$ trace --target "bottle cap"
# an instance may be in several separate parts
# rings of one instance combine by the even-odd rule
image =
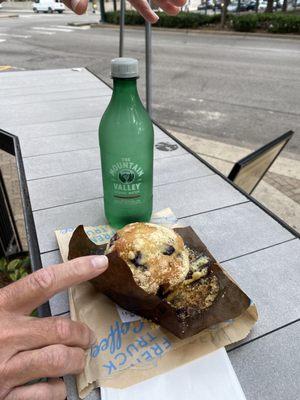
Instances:
[[[138,61],[137,59],[121,57],[122,58],[116,58],[111,61],[111,74],[112,78],[131,78],[138,77]]]

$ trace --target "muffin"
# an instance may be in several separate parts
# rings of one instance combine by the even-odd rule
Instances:
[[[132,223],[117,231],[106,248],[106,254],[116,251],[121,258],[127,263],[133,275],[135,282],[145,291],[150,294],[157,294],[159,290],[167,291],[184,280],[188,273],[190,265],[189,260],[189,254],[180,235],[173,230],[165,227],[149,223]]]
[[[220,288],[218,278],[211,272],[211,259],[206,255],[202,253],[197,253],[189,248],[189,271],[184,280],[174,287],[168,292],[164,294],[165,300],[174,307],[180,310],[192,308],[200,311],[210,307],[218,295]]]

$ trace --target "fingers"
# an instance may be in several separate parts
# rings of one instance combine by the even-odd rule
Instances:
[[[66,6],[77,14],[80,15],[85,13],[87,9],[88,4],[88,0],[64,0],[64,3]]]
[[[180,9],[180,8],[175,5],[175,1],[171,0],[159,0],[154,3],[159,7],[164,10],[167,14],[172,15],[176,15],[179,13]],[[178,0],[177,2],[179,2]]]
[[[154,12],[151,8],[147,1],[148,0],[130,0],[130,2],[132,5],[145,19],[146,20],[151,23],[156,23],[159,18]]]
[[[64,382],[60,379],[53,379],[45,383],[39,383],[31,385],[24,386],[18,387],[12,390],[7,396],[4,400],[65,400],[67,395],[65,386]]]
[[[187,0],[169,0],[169,2],[176,6],[181,8],[182,7],[185,5],[186,1]]]
[[[108,265],[108,261],[106,256],[88,256],[75,259],[66,263],[50,266],[33,273],[22,279],[1,289],[0,294],[0,307],[7,311],[22,314],[29,314],[37,307],[45,302],[55,294],[70,287],[93,278],[104,272]]]
[[[19,325],[18,330],[14,324],[10,329],[15,331],[13,332],[7,332],[7,337],[9,341],[9,345],[16,350],[16,353],[28,350],[38,349],[47,346],[57,344],[61,344],[74,347],[78,347],[83,349],[87,349],[95,342],[96,338],[93,332],[85,324],[78,322],[74,322],[67,318],[37,318],[27,319]]]
[[[62,345],[52,345],[38,350],[26,351],[17,354],[8,361],[5,371],[7,378],[7,383],[9,387],[14,387],[22,385],[32,380],[47,377],[54,378],[70,374],[79,374],[84,370],[86,356],[85,351],[79,348],[69,347]]]

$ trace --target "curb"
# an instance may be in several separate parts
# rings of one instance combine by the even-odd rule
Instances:
[[[0,19],[3,18],[12,18],[19,17],[19,15],[17,14],[0,14]]]
[[[92,22],[70,22],[66,24],[69,26],[80,27],[85,26],[89,26],[93,27],[91,26],[98,23]]]
[[[222,35],[232,36],[247,37],[261,37],[270,38],[287,39],[300,40],[300,35],[266,33],[254,32],[255,33],[249,32],[240,32],[224,30],[195,29],[188,29],[170,28],[158,27],[152,26],[153,31],[157,31],[183,33],[197,34],[199,35],[203,34]],[[108,23],[92,23],[86,23],[76,26],[88,25],[92,28],[107,28],[119,30],[119,25],[112,24]],[[126,29],[139,30],[143,30],[145,26],[137,25],[126,25]],[[70,25],[74,23],[67,24]]]

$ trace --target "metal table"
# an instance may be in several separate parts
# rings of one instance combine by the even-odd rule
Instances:
[[[248,400],[295,400],[300,394],[300,367],[299,360],[300,338],[299,306],[300,302],[299,279],[300,242],[297,234],[251,198],[239,190],[225,178],[160,127],[155,125],[155,143],[168,143],[172,152],[155,149],[154,211],[170,206],[182,224],[191,224],[211,251],[233,277],[256,303],[259,311],[259,321],[246,339],[228,349],[231,360]],[[93,225],[104,223],[101,176],[99,169],[99,154],[97,132],[99,120],[110,99],[111,89],[86,70],[63,69],[59,70],[35,71],[0,74],[0,92],[1,96],[0,127],[16,136],[8,135],[15,150],[19,167],[29,242],[34,269],[61,261],[54,233],[55,229],[82,224]],[[69,309],[66,292],[50,300],[52,315],[66,315]],[[69,387],[69,399],[78,399],[72,379],[68,377]],[[95,391],[88,399],[99,399],[99,391]]]

